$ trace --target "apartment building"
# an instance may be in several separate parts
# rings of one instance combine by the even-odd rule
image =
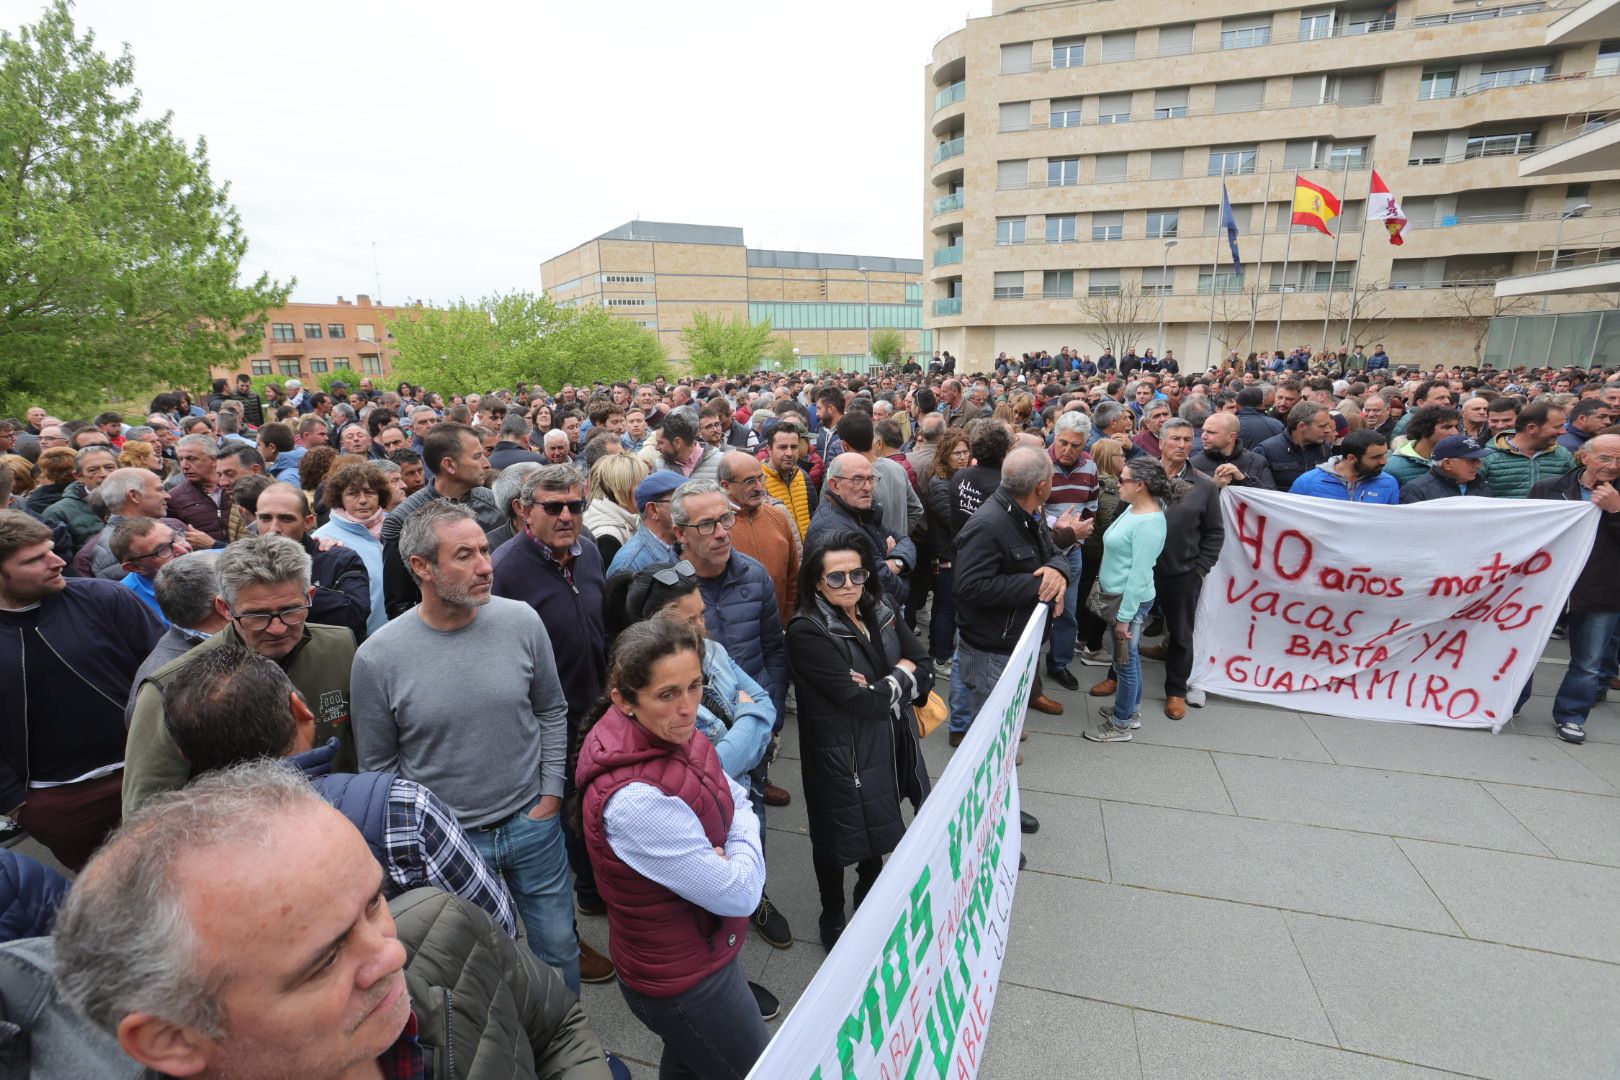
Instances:
[[[928,324],[937,344],[969,362],[1065,344],[1094,354],[1125,325],[1138,348],[1171,349],[1187,369],[1214,363],[1229,352],[1383,343],[1399,362],[1469,362],[1484,355],[1490,319],[1525,310],[1526,298],[1496,296],[1497,280],[1548,266],[1572,249],[1602,248],[1620,225],[1620,173],[1606,166],[1526,176],[1521,158],[1579,135],[1620,97],[1620,29],[1609,39],[1605,20],[1585,20],[1583,31],[1550,32],[1578,3],[1417,0],[1304,7],[1257,0],[1206,0],[1200,4],[995,1],[991,12],[938,41],[925,74],[924,230]],[[1343,203],[1329,235],[1290,222],[1296,174],[1333,192]],[[1380,220],[1361,228],[1374,169],[1400,200],[1408,222],[1397,247]],[[1616,294],[1588,293],[1551,297],[1552,312],[1613,307]],[[1223,184],[1239,231],[1240,275],[1220,226]]]
[[[231,376],[239,372],[259,378],[269,376],[306,379],[341,371],[352,371],[358,376],[382,377],[392,375],[392,336],[386,328],[403,308],[375,305],[369,295],[359,294],[351,301],[339,295],[335,303],[292,303],[264,314],[260,322],[263,338],[260,348],[233,368],[214,368],[214,376]]]
[[[931,348],[930,333],[924,328],[922,262],[914,259],[749,248],[741,228],[638,220],[625,223],[541,264],[542,287],[553,299],[566,304],[598,304],[614,314],[655,331],[672,360],[687,359],[680,332],[691,325],[694,312],[758,322],[769,318],[778,338],[792,342],[806,367],[816,358],[846,368],[864,368],[870,353],[870,335],[883,327],[902,331],[907,353],[925,353]]]

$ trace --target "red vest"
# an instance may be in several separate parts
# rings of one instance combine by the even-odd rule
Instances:
[[[722,969],[742,948],[748,924],[747,917],[724,918],[696,906],[664,886],[637,873],[617,856],[607,841],[603,812],[610,797],[630,782],[645,783],[686,803],[695,812],[711,845],[724,847],[734,810],[727,779],[709,740],[697,734],[679,747],[660,741],[612,706],[585,735],[577,767],[585,839],[600,892],[607,906],[612,957],[621,979],[634,990],[653,997],[675,997]]]

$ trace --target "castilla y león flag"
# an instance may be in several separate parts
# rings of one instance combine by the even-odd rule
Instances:
[[[1367,207],[1367,217],[1369,221],[1382,220],[1388,230],[1391,244],[1399,246],[1404,243],[1401,233],[1407,223],[1407,219],[1402,210],[1396,197],[1389,189],[1377,172],[1373,170]]]
[[[1326,235],[1332,235],[1327,223],[1339,215],[1341,210],[1340,200],[1327,189],[1296,175],[1296,184],[1293,199],[1292,223],[1314,227]]]

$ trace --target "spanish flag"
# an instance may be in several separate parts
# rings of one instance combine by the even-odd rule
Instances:
[[[1327,189],[1302,178],[1296,174],[1296,185],[1293,198],[1292,224],[1307,225],[1315,228],[1327,235],[1332,235],[1327,223],[1340,214],[1341,202]]]

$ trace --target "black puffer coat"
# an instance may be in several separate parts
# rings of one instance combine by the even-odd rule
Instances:
[[[816,858],[846,866],[892,851],[905,831],[899,803],[903,797],[919,807],[930,786],[910,705],[926,701],[933,675],[926,650],[886,603],[868,597],[862,601],[862,622],[876,634],[870,640],[819,596],[794,616],[787,630],[788,652],[797,695],[801,764],[811,839]],[[918,664],[914,677],[895,666],[902,657]],[[858,671],[867,683],[862,687],[850,675]]]

